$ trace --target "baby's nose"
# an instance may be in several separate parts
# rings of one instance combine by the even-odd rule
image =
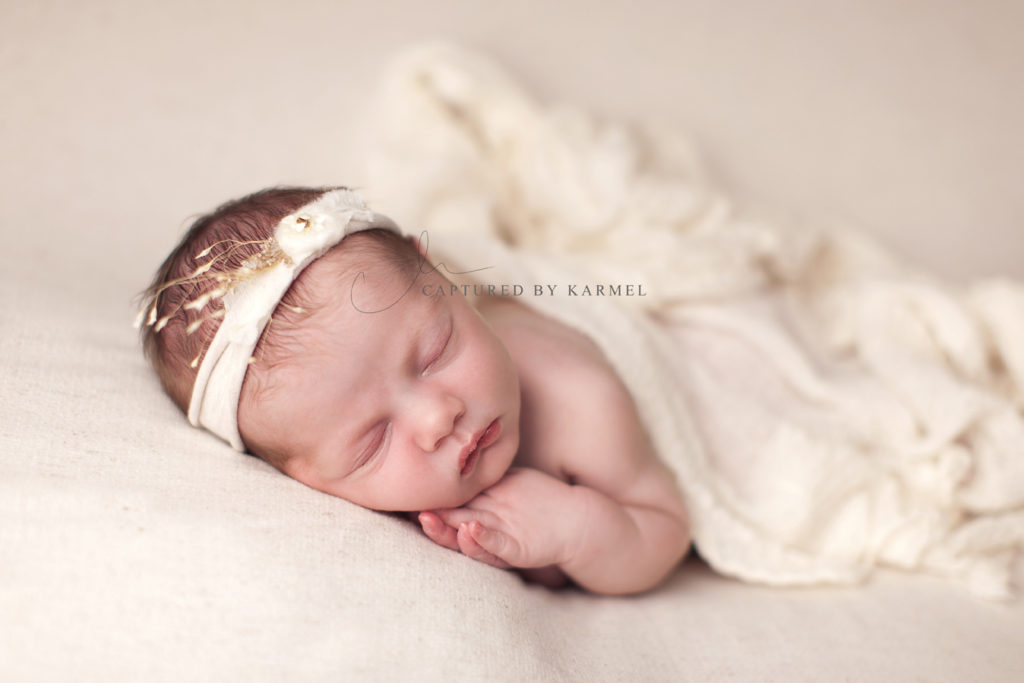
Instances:
[[[465,413],[465,406],[458,398],[449,394],[439,393],[419,403],[420,415],[416,418],[419,425],[417,432],[417,445],[426,452],[435,452],[440,446],[442,441],[453,432],[455,423]]]

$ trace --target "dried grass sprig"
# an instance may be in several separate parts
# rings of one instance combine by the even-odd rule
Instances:
[[[221,240],[206,247],[193,258],[199,265],[189,274],[154,286],[143,293],[139,312],[135,321],[135,327],[140,328],[144,324],[159,332],[177,315],[183,310],[201,312],[212,302],[222,299],[229,292],[263,272],[280,264],[290,265],[292,260],[280,247],[273,236],[264,240]],[[159,312],[161,296],[170,289],[188,285],[189,289],[182,302],[161,316]],[[220,308],[188,323],[185,334],[192,334],[207,321],[223,317],[224,309]],[[261,249],[237,266],[230,268],[225,267],[237,258],[238,251],[257,244]],[[192,367],[198,362],[198,358],[193,360]]]

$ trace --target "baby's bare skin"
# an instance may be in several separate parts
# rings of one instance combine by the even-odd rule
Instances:
[[[656,456],[642,426],[630,395],[595,344],[588,337],[532,310],[512,299],[490,298],[477,301],[477,308],[506,346],[518,370],[521,390],[520,446],[513,465],[503,479],[460,508],[425,512],[419,516],[424,530],[434,541],[496,566],[525,568],[529,577],[551,585],[564,573],[588,590],[604,593],[636,592],[654,586],[683,558],[690,544],[685,509],[672,476]]]
[[[567,576],[583,587],[599,593],[633,593],[655,586],[678,562],[690,546],[686,516],[678,489],[648,442],[630,396],[597,347],[587,337],[512,300],[487,299],[475,306],[461,295],[444,294],[448,281],[426,266],[413,283],[383,260],[359,259],[355,250],[335,249],[311,264],[302,275],[317,305],[294,324],[284,361],[256,358],[247,372],[238,411],[239,430],[247,444],[268,444],[286,455],[281,471],[309,486],[372,509],[416,512],[425,533],[435,542],[497,567],[516,567],[549,584]]]

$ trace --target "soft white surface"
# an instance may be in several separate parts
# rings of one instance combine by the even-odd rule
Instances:
[[[1021,156],[1021,48],[1009,41],[1021,21],[1017,4],[813,3],[561,3],[557,6],[399,3],[366,7],[330,2],[131,3],[104,0],[88,3],[4,3],[0,10],[0,78],[5,85],[0,230],[6,244],[0,283],[0,678],[7,680],[260,680],[349,678],[667,680],[1016,680],[1023,667],[1024,604],[988,605],[943,581],[886,573],[861,590],[772,590],[728,581],[689,561],[655,594],[625,600],[550,593],[432,546],[406,524],[310,491],[188,426],[145,367],[132,332],[130,300],[179,236],[185,216],[241,193],[274,183],[352,182],[347,125],[383,60],[409,40],[441,34],[488,48],[542,92],[613,114],[666,118],[692,129],[728,183],[787,207],[853,216],[944,273],[1023,273],[1022,199],[1015,187]]]
[[[240,457],[215,438],[190,427],[169,401],[156,400],[156,385],[143,365],[121,307],[110,303],[81,308],[56,287],[14,297],[5,277],[2,298],[4,325],[0,341],[0,449],[3,475],[0,479],[0,678],[7,680],[320,680],[363,677],[373,680],[818,680],[845,676],[859,680],[975,680],[1012,680],[1024,664],[1019,645],[1024,603],[993,605],[935,579],[883,574],[864,589],[772,590],[725,580],[691,560],[659,592],[635,598],[611,599],[526,587],[512,576],[438,549],[403,521],[370,513],[281,477],[254,459]]]

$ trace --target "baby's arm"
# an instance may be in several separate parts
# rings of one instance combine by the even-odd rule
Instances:
[[[467,555],[500,567],[540,568],[554,565],[584,588],[599,593],[620,594],[644,591],[657,585],[685,554],[689,541],[685,519],[657,504],[625,504],[598,490],[584,485],[571,485],[533,469],[514,469],[500,482],[462,508],[434,512],[443,522],[443,526],[424,524],[425,531],[440,543],[458,548]]]
[[[648,496],[640,495],[636,502],[624,502],[597,488],[577,484],[575,491],[582,499],[586,521],[580,542],[573,556],[559,566],[581,586],[600,593],[628,593],[646,590],[655,586],[676,566],[688,550],[690,543],[688,524],[681,507],[658,495]],[[658,487],[652,480],[638,485]]]
[[[690,535],[685,506],[674,478],[657,456],[647,438],[630,395],[615,375],[605,366],[589,366],[577,380],[583,391],[576,395],[589,396],[590,408],[600,418],[588,420],[589,429],[580,431],[576,438],[584,449],[567,449],[563,467],[584,507],[585,527],[575,555],[560,567],[580,584],[596,592],[621,593],[646,590],[658,584],[679,562],[689,549]]]

